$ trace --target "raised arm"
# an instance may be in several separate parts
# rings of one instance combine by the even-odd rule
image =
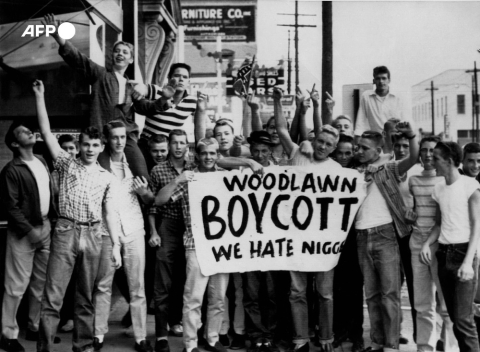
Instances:
[[[206,132],[206,114],[207,100],[208,96],[198,90],[197,95],[197,103],[195,112],[194,117],[194,124],[195,142],[195,146],[201,139],[205,138]]]
[[[398,166],[398,170],[400,175],[404,175],[407,171],[417,163],[419,154],[419,146],[418,141],[415,135],[409,122],[399,122],[396,126],[397,131],[403,133],[409,140],[409,145],[410,153],[409,157],[400,161]]]
[[[302,117],[304,118],[301,113],[303,110],[303,103],[305,99],[305,97],[300,87],[298,85],[296,88],[296,94],[295,99],[296,105],[295,114],[291,124],[289,133],[291,138],[295,143],[299,143],[300,128],[299,130],[300,118]],[[307,135],[308,137],[308,132]]]
[[[274,88],[273,97],[274,95],[274,113],[276,125],[276,129],[283,147],[289,157],[294,148],[295,148],[295,144],[292,140],[289,134],[288,129],[287,121],[283,115],[283,112],[281,100],[283,95],[282,91],[278,88]]]
[[[52,35],[59,45],[59,53],[68,65],[84,75],[89,84],[93,84],[100,77],[106,74],[106,69],[90,60],[87,56],[83,54],[69,42],[62,38],[58,34],[58,30],[56,30],[54,34]],[[50,14],[45,16],[42,22],[45,25],[54,25],[58,29],[60,22],[56,20],[54,15]]]
[[[53,160],[56,160],[58,156],[62,150],[59,144],[57,138],[52,134],[51,130],[45,103],[44,94],[44,86],[42,81],[36,80],[33,85],[33,89],[35,94],[36,104],[37,116],[41,134],[48,148],[50,153]]]
[[[363,94],[360,100],[360,104],[355,124],[355,129],[354,133],[355,137],[355,141],[356,143],[359,138],[363,132],[370,129],[370,125],[367,118],[366,111],[366,104],[365,99],[367,98]]]
[[[251,159],[245,158],[229,157],[225,157],[217,160],[217,165],[226,169],[237,169],[240,167],[248,167],[256,174],[263,174],[263,166],[259,163]]]
[[[247,99],[247,103],[249,106],[251,110],[251,115],[252,131],[259,131],[263,130],[263,124],[260,115],[260,111],[259,98],[255,96],[251,95],[249,95]],[[248,134],[244,134],[248,137],[250,135]]]

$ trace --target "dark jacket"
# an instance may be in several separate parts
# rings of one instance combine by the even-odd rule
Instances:
[[[0,188],[1,200],[7,212],[8,228],[16,234],[20,238],[24,237],[35,226],[39,226],[43,224],[40,205],[40,198],[37,183],[33,174],[30,169],[19,157],[16,157],[4,167],[0,174]],[[55,219],[58,215],[54,203],[54,198],[53,181],[45,161],[42,157],[35,155],[45,166],[50,178],[50,204],[48,216],[51,219]]]
[[[128,82],[128,77],[125,91],[126,100],[124,104],[118,104],[119,88],[119,84],[115,73],[95,63],[76,48],[67,40],[65,45],[59,47],[59,53],[68,65],[84,75],[88,82],[92,87],[90,111],[90,125],[97,127],[101,132],[104,125],[110,121],[116,119],[122,119],[127,125],[127,132],[135,131],[138,133],[139,129],[134,120],[133,108],[131,95],[133,91],[133,87]]]

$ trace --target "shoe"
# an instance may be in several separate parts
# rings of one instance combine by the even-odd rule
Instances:
[[[253,342],[253,340],[250,344],[250,349],[249,347],[248,352],[265,352],[263,351],[263,347],[264,345],[260,342]]]
[[[365,349],[363,341],[354,341],[352,345],[351,352],[361,352]]]
[[[57,336],[55,336],[54,339],[54,344],[58,344],[61,343],[61,338]]]
[[[194,348],[193,348],[191,352],[200,352],[200,350],[196,347]],[[185,347],[182,351],[182,352],[186,352],[186,348]]]
[[[205,344],[204,349],[211,352],[227,352],[227,350],[218,340],[213,347],[208,343]]]
[[[171,336],[172,335],[178,337],[182,337],[183,335],[183,325],[179,324],[176,324],[171,327],[169,332]]]
[[[150,343],[151,342],[147,340],[143,340],[138,344],[139,343],[135,343],[135,350],[139,352],[153,352],[153,349]]]
[[[229,349],[236,350],[245,348],[245,335],[242,335],[234,333],[233,336],[231,343],[229,343]],[[220,337],[220,341],[223,345],[223,343]],[[228,345],[226,346],[224,345],[226,347],[228,347]],[[228,335],[227,338],[228,340]]]
[[[399,339],[399,344],[408,344],[409,342],[409,341],[406,337],[402,336],[400,336]]]
[[[2,337],[0,343],[0,348],[1,348],[8,352],[25,352],[25,350],[23,346],[19,343],[18,339],[8,339],[4,337]]]
[[[436,344],[436,351],[439,352],[443,352],[444,350],[444,342],[442,340],[438,340]]]
[[[219,334],[219,342],[225,347],[229,347],[231,344],[229,338],[227,334]]]
[[[368,347],[366,348],[361,352],[384,352],[383,348],[377,349],[378,350],[373,350],[372,347]]]
[[[334,351],[334,347],[333,347],[332,343],[320,343],[320,352],[332,352]]]
[[[336,336],[333,342],[333,347],[336,348],[340,346],[343,342],[347,340],[348,336],[348,332],[346,330],[344,333],[335,335]]]
[[[63,332],[68,332],[73,331],[74,327],[74,323],[73,320],[69,320],[59,329]]]
[[[160,340],[157,340],[155,344],[155,352],[170,352],[170,350],[168,340],[164,339]]]
[[[39,332],[37,331],[33,331],[29,329],[27,329],[25,339],[28,341],[38,341],[39,336]]]
[[[101,351],[101,350],[103,347],[103,342],[100,342],[98,338],[96,337],[94,337],[93,346],[95,352]]]
[[[279,352],[279,350],[278,346],[274,343],[268,340],[269,339],[264,339],[263,342],[262,348],[263,352]]]

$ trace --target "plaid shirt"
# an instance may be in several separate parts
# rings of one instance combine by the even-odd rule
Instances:
[[[387,204],[394,223],[400,237],[403,238],[411,233],[412,227],[406,224],[404,216],[405,214],[405,204],[399,190],[399,184],[402,180],[402,176],[399,174],[398,167],[398,162],[389,162],[377,168],[379,169],[371,175],[374,181],[379,189]]]
[[[104,169],[97,163],[95,168],[87,169],[79,159],[75,159],[62,149],[54,163],[54,167],[59,173],[60,194],[59,192],[59,212],[60,216],[67,217],[80,222],[93,221],[102,221],[102,205],[113,198],[113,196],[116,192],[115,186],[116,180],[114,176]]]
[[[192,231],[189,199],[188,188],[188,183],[184,183],[177,186],[177,187],[172,194],[170,200],[174,202],[180,202],[186,229],[184,235],[184,246],[185,250],[195,250],[195,245]],[[215,164],[215,171],[227,171],[219,167]],[[193,171],[196,172],[200,172],[197,166]]]
[[[180,175],[179,174],[173,165],[169,157],[167,160],[155,166],[152,170],[150,176],[150,187],[155,197],[159,190],[160,190]],[[180,202],[170,201],[159,207],[153,205],[150,208],[149,214],[156,214],[161,213],[162,217],[177,220],[182,219],[182,207]],[[184,170],[193,170],[193,165],[188,161],[184,161]]]

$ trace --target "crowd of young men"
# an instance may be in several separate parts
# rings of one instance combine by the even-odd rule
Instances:
[[[4,138],[15,157],[0,173],[1,198],[8,212],[8,223],[1,348],[11,352],[22,352],[16,315],[23,294],[29,290],[29,313],[26,340],[37,340],[37,352],[52,351],[64,304],[73,312],[73,351],[101,351],[108,326],[113,281],[125,288],[136,351],[170,352],[168,335],[183,336],[185,352],[198,352],[199,345],[212,352],[246,348],[253,352],[276,352],[282,342],[292,351],[309,352],[311,338],[322,352],[330,352],[348,338],[353,343],[352,351],[397,351],[406,338],[401,335],[401,284],[406,277],[414,322],[414,340],[419,351],[480,351],[474,316],[478,277],[477,247],[480,234],[480,194],[477,179],[480,169],[480,145],[471,142],[463,150],[455,142],[443,142],[433,135],[418,139],[410,122],[400,120],[403,116],[399,99],[389,91],[390,73],[385,66],[374,68],[374,90],[363,93],[355,130],[350,116],[340,115],[329,125],[323,125],[319,112],[320,94],[313,89],[306,97],[299,88],[296,95],[297,111],[290,127],[283,115],[281,89],[273,89],[274,115],[263,128],[256,99],[250,96],[246,100],[252,111],[252,134],[243,137],[230,119],[218,119],[212,132],[206,130],[206,95],[199,91],[195,97],[189,94],[190,67],[182,63],[171,65],[168,86],[130,84],[124,70],[133,62],[133,46],[121,41],[113,46],[113,71],[98,66],[61,37],[53,36],[60,46],[59,53],[71,67],[83,73],[92,85],[91,126],[82,130],[78,142],[63,135],[58,141],[51,130],[45,103],[45,87],[40,80],[33,83],[40,132],[53,166],[32,152],[37,141],[28,123],[14,121]],[[355,167],[367,180],[367,194],[347,238],[338,266],[327,272],[252,272],[206,276],[201,273],[192,231],[189,187],[196,187],[193,174],[249,168],[258,173],[274,165],[289,165],[295,169],[310,166],[331,170]],[[363,340],[363,286],[369,314],[371,346],[365,348]],[[155,345],[147,340],[147,311],[154,306],[155,322]],[[192,149],[182,125],[191,117],[195,127],[195,142]],[[234,288],[235,315],[230,319],[227,295],[230,277]],[[141,134],[132,117],[134,111],[146,115],[146,124]],[[307,131],[305,114],[313,104],[313,131]],[[441,336],[436,337],[436,311],[444,321]],[[65,303],[67,289],[73,291],[74,303]],[[116,270],[123,266],[124,279],[117,279]],[[234,328],[231,342],[227,332],[232,319]],[[45,16],[46,24],[56,24],[54,16]],[[334,101],[328,93],[327,105],[332,109]],[[148,247],[155,248],[155,256],[149,255]]]

